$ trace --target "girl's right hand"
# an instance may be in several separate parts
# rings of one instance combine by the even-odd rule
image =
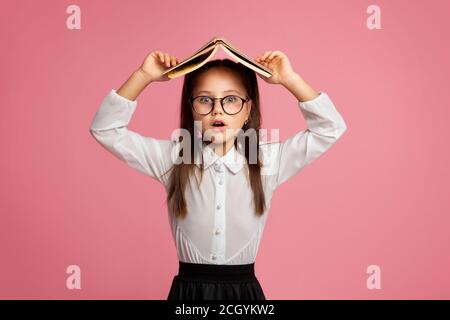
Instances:
[[[167,81],[171,79],[167,75],[162,75],[166,70],[178,64],[179,60],[174,56],[172,56],[167,53],[161,51],[155,50],[147,55],[139,69],[145,76],[150,81]]]

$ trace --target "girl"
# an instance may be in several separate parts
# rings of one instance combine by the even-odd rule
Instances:
[[[180,129],[185,133],[179,139],[163,140],[143,136],[127,128],[137,105],[136,98],[145,87],[155,81],[168,81],[169,77],[161,75],[165,70],[180,63],[176,57],[160,51],[154,51],[147,55],[142,64],[117,91],[113,88],[103,100],[90,127],[91,135],[106,149],[129,166],[153,178],[163,184],[166,190],[170,226],[179,259],[178,274],[174,276],[167,299],[245,299],[266,300],[265,296],[254,271],[254,263],[269,210],[272,194],[278,187],[327,150],[342,136],[346,129],[345,122],[326,93],[316,91],[292,68],[287,56],[282,51],[269,51],[255,59],[270,69],[273,74],[270,78],[257,75],[267,83],[281,85],[293,94],[308,126],[282,142],[261,142],[257,133],[261,123],[260,104],[256,73],[242,65],[228,59],[211,61],[200,68],[185,75],[181,97]]]

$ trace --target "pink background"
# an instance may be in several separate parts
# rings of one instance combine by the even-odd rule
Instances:
[[[159,183],[128,167],[101,148],[90,135],[88,129],[101,100],[113,88],[117,89],[140,64],[147,53],[159,49],[183,59],[215,35],[223,35],[252,58],[268,50],[280,50],[287,54],[295,70],[316,89],[327,92],[346,121],[349,130],[334,147],[309,167],[283,185],[274,196],[270,215],[255,266],[257,275],[268,299],[387,299],[450,298],[449,137],[450,98],[448,94],[450,9],[449,1],[343,1],[60,1],[30,1],[4,1],[0,11],[1,49],[0,143],[3,150],[0,159],[0,298],[51,299],[165,299],[178,264],[166,214],[165,191]],[[129,127],[145,135],[166,139],[177,126],[182,79],[152,84],[138,97],[138,108]],[[265,128],[279,128],[282,141],[306,127],[294,97],[284,87],[269,85],[259,79]],[[66,267],[72,264],[81,266],[82,290],[66,289]],[[71,3],[81,6],[81,30],[66,29],[67,8]],[[372,4],[380,5],[382,30],[368,30],[366,8]],[[366,268],[373,264],[381,267],[381,290],[368,290]]]

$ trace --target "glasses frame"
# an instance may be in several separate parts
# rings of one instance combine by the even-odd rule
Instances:
[[[241,112],[245,103],[249,101],[251,99],[247,96],[245,99],[239,96],[235,95],[228,95],[224,97],[220,98],[218,97],[214,97],[203,95],[198,95],[200,96],[192,97],[188,100],[193,110],[197,113],[201,115],[207,115],[211,113],[214,108],[215,104],[215,100],[220,100],[220,104],[224,113],[228,114],[229,115],[235,115]],[[224,99],[231,96],[236,97],[240,99],[241,99],[242,103],[241,107],[238,112],[234,113],[227,113],[223,105],[223,103]],[[193,103],[194,99],[198,98],[200,97],[205,97],[209,98],[213,100],[210,110],[208,113],[200,113],[196,110],[195,109]]]

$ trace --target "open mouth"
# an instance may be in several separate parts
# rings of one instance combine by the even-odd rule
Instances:
[[[220,120],[215,120],[212,124],[213,127],[220,127],[218,128],[226,126],[224,122]]]

